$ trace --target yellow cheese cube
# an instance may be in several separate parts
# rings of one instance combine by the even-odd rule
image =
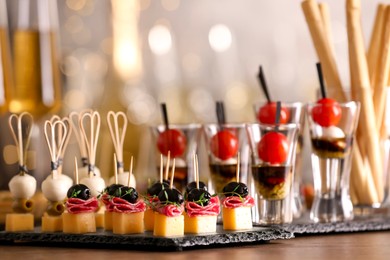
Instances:
[[[104,228],[104,223],[105,225],[104,218],[104,213],[102,212],[103,213],[97,212],[99,213],[95,213],[95,222],[96,228]]]
[[[205,233],[211,233],[216,232],[216,230],[217,216],[197,216],[191,217],[186,214],[184,216],[184,232],[187,233],[192,233],[196,234]]]
[[[42,215],[41,231],[44,232],[55,232],[62,231],[63,227],[62,216],[51,216],[46,213],[44,213],[43,217]]]
[[[34,215],[30,213],[12,213],[6,215],[6,222],[5,231],[9,232],[28,231],[33,231],[34,229]]]
[[[130,213],[121,213],[113,212],[112,214],[113,232],[115,234],[128,234],[143,233],[144,231],[144,212]]]
[[[110,231],[112,231],[113,228],[112,215],[113,212],[105,211],[104,216],[104,229]]]
[[[223,225],[223,229],[226,230],[240,230],[251,229],[252,227],[251,207],[244,207],[232,208],[234,209],[223,207],[222,209]]]
[[[184,217],[185,216],[181,215],[174,217],[169,217],[164,215],[157,212],[155,212],[154,215],[154,226],[153,235],[158,236],[168,237],[175,236],[179,236],[184,235]]]
[[[153,231],[154,229],[154,210],[153,210],[149,208],[144,213],[144,221],[145,231]]]
[[[73,214],[66,212],[62,214],[63,218],[63,232],[66,233],[72,233],[76,234],[91,233],[96,232],[96,230],[95,213],[91,212],[92,213],[81,213]]]

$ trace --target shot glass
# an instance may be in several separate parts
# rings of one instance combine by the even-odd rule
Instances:
[[[225,124],[221,125],[217,124],[205,124],[203,127],[205,139],[205,145],[208,156],[208,161],[210,173],[209,183],[210,191],[214,193],[221,193],[225,185],[232,181],[236,181],[236,176],[238,161],[238,151],[240,155],[239,181],[247,184],[248,178],[249,156],[249,148],[246,135],[245,124]]]
[[[292,192],[292,186],[294,178],[294,169],[299,128],[298,124],[271,125],[254,123],[246,125],[247,134],[251,153],[251,171],[256,190],[258,197],[257,205],[258,209],[258,218],[253,221],[263,225],[281,224],[291,223],[293,219],[292,204],[293,195]]]
[[[307,105],[307,111],[312,149],[311,156],[314,185],[314,199],[310,214],[311,220],[315,222],[330,222],[347,221],[353,219],[353,208],[349,193],[353,141],[358,121],[360,109],[360,104],[357,102],[349,102],[332,105],[312,103]]]
[[[302,216],[306,208],[304,198],[301,193],[302,187],[303,172],[302,165],[303,155],[302,151],[304,146],[303,139],[304,141],[303,135],[305,128],[305,113],[304,104],[301,102],[290,102],[288,103],[282,103],[282,107],[285,115],[281,123],[288,124],[296,124],[299,126],[299,130],[298,141],[296,149],[296,154],[294,171],[293,196],[292,206],[293,214],[294,218],[298,218]],[[273,109],[268,107],[268,112],[267,114],[267,105],[269,106],[269,102],[259,102],[254,105],[254,108],[257,122],[262,123],[263,120],[267,121],[267,115],[270,112],[275,111],[276,113],[276,104]]]
[[[169,125],[168,129],[163,125],[151,126],[151,132],[152,132],[155,157],[155,161],[157,172],[156,179],[159,179],[160,169],[160,161],[161,155],[163,155],[164,161],[164,167],[166,166],[168,154],[169,151],[170,159],[175,159],[175,165],[174,186],[180,191],[184,191],[187,183],[194,181],[194,170],[193,157],[195,153],[197,153],[201,130],[202,129],[200,124],[178,124],[174,125]],[[172,167],[172,161],[169,166]],[[169,174],[171,174],[171,170],[169,170]]]

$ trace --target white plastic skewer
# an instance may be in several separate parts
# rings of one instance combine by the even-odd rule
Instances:
[[[171,173],[170,188],[171,190],[173,186],[174,175],[175,171],[175,159],[173,159],[172,169]]]
[[[237,156],[237,161],[236,176],[236,180],[238,184],[240,181],[239,179],[240,175],[239,177],[240,173],[240,154],[238,151]]]
[[[170,158],[170,151],[168,151],[167,160],[167,162],[165,172],[165,180],[168,180],[169,178],[169,174]]]
[[[115,184],[118,184],[118,177],[117,162],[116,155],[114,152],[114,172]]]
[[[128,180],[128,187],[130,187],[130,186],[131,182],[130,184],[131,177],[133,170],[133,156],[131,156],[129,171]]]
[[[163,183],[163,156],[161,153],[160,158],[160,183]]]
[[[76,184],[79,184],[79,178],[78,167],[77,158],[76,156],[74,161],[75,163],[75,180]]]

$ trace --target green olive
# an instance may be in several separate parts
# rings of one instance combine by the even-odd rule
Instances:
[[[15,199],[12,205],[12,208],[15,213],[29,213],[32,211],[34,203],[32,200],[28,199]]]
[[[64,212],[65,208],[64,202],[62,201],[57,201],[53,202],[49,201],[48,204],[48,206],[46,212],[51,216],[59,216]]]

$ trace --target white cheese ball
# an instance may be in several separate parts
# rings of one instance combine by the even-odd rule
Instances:
[[[81,179],[80,183],[85,185],[90,189],[91,195],[91,196],[96,197],[103,192],[103,191],[106,187],[104,179],[99,176],[91,176],[93,177],[88,177]]]
[[[128,184],[128,180],[129,172],[126,172],[118,174],[118,184],[121,184],[127,186]],[[131,174],[130,179],[130,186],[134,188],[136,188],[136,180],[133,174]],[[112,176],[109,180],[109,185],[114,184],[115,184],[115,176]]]
[[[35,193],[37,184],[36,179],[32,176],[26,173],[22,175],[16,175],[10,180],[9,184],[9,188],[12,195],[15,199],[28,199],[32,197]]]
[[[45,196],[47,200],[54,202],[57,201],[61,201],[65,199],[66,199],[68,189],[73,185],[73,181],[70,177],[60,174],[62,175],[53,176],[53,178],[50,174],[42,183],[41,187],[43,195]]]
[[[334,126],[329,126],[331,127],[322,127],[320,131],[319,132],[321,137],[334,138],[344,138],[345,136],[343,130],[338,127]]]
[[[88,166],[84,166],[86,167],[82,167],[78,168],[78,175],[80,180],[84,178],[89,177],[89,175]],[[95,175],[100,177],[101,175],[101,173],[99,168],[95,166],[94,171]]]
[[[226,160],[222,160],[218,158],[215,158],[215,161],[221,164],[230,165],[235,164],[237,163],[237,159],[235,158],[231,158]]]

